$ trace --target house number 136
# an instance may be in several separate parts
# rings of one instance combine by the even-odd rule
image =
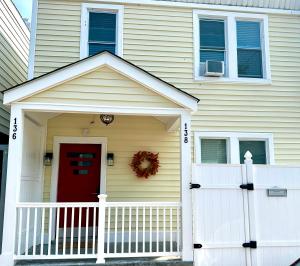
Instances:
[[[15,140],[17,137],[17,129],[18,131],[17,122],[17,118],[14,118],[13,131],[12,138]]]
[[[185,123],[184,126],[184,143],[188,143],[188,134],[187,123]]]

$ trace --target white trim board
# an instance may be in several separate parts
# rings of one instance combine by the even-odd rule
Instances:
[[[33,78],[34,76],[35,56],[36,37],[37,21],[38,4],[38,0],[33,0],[32,5],[32,16],[31,20],[30,39],[29,51],[28,66],[28,78],[29,80]]]
[[[25,83],[10,90],[4,92],[4,104],[10,104],[13,102],[20,101],[31,96],[63,83],[90,72],[105,65],[134,81],[177,104],[192,111],[196,111],[198,107],[198,99],[188,94],[157,78],[117,56],[107,52],[104,52],[88,58],[71,65]]]
[[[94,12],[107,12],[116,14],[116,55],[123,57],[123,27],[124,7],[121,5],[102,4],[88,3],[83,3],[81,6],[81,22],[80,45],[80,60],[88,56],[88,40],[89,18],[89,12],[93,11]]]
[[[53,158],[51,178],[51,182],[50,201],[53,202],[57,202],[57,188],[58,182],[59,164],[60,148],[60,144],[68,143],[77,144],[101,144],[101,158],[100,181],[100,194],[106,194],[106,172],[107,164],[106,160],[107,148],[107,137],[75,137],[63,136],[57,137],[59,136],[54,136],[53,145]]]
[[[227,156],[228,164],[240,164],[239,145],[239,140],[262,140],[266,142],[266,148],[267,164],[271,164],[271,165],[275,164],[273,133],[264,133],[230,132],[225,132],[195,131],[194,134],[194,159],[196,164],[201,164],[201,145],[200,140],[201,138],[216,139],[227,139]]]

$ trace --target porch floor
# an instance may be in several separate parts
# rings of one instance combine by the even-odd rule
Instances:
[[[155,258],[136,258],[114,259],[106,259],[106,264],[96,264],[95,259],[79,260],[43,260],[25,261],[25,260],[16,262],[16,265],[33,266],[53,266],[51,265],[60,266],[82,266],[99,265],[99,266],[103,265],[117,266],[121,265],[132,266],[192,266],[194,262],[183,262],[177,257],[159,257]]]

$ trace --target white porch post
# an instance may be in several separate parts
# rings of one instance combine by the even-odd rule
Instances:
[[[181,146],[181,191],[182,213],[182,233],[181,231],[182,239],[182,261],[193,261],[193,249],[192,226],[192,199],[191,192],[189,188],[189,185],[191,181],[191,128],[191,116],[188,112],[181,115],[181,135],[180,133],[181,141],[180,139]]]
[[[3,231],[2,254],[0,257],[0,264],[3,265],[10,266],[14,265],[14,260],[13,260],[15,244],[16,226],[16,219],[17,215],[16,210],[16,204],[19,198],[19,194],[21,175],[22,162],[23,142],[24,116],[23,111],[18,105],[13,104],[11,107],[10,132],[9,141],[8,164],[7,169],[7,178],[5,200],[5,205],[4,220]]]
[[[99,198],[99,202],[98,221],[98,242],[97,259],[96,263],[105,263],[105,256],[104,252],[105,244],[105,217],[106,201],[107,195],[105,194],[101,194],[97,197]]]

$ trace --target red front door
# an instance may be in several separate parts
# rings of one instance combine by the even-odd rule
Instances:
[[[95,202],[98,200],[97,196],[100,190],[101,153],[101,144],[61,144],[60,147],[59,170],[58,178],[57,201],[60,202]],[[82,213],[82,220],[85,221],[85,213]],[[60,225],[61,227],[63,223],[61,215]],[[70,226],[69,214],[67,224]]]

